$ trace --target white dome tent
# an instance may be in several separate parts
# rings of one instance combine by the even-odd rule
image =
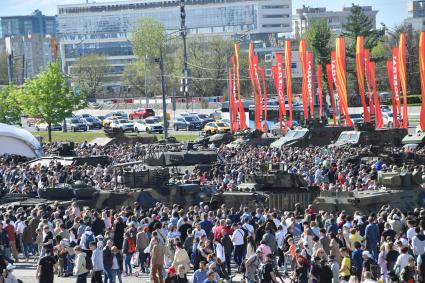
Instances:
[[[7,154],[14,154],[24,156],[31,158],[39,157],[43,155],[42,151],[42,147],[39,141],[29,132],[27,130],[6,124],[0,123],[0,155]]]

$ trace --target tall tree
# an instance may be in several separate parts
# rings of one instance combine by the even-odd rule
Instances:
[[[82,57],[75,62],[71,69],[71,75],[73,83],[78,86],[80,90],[83,94],[89,98],[95,98],[102,91],[103,85],[107,78],[107,75],[110,69],[106,56],[103,55],[91,54],[86,56]]]
[[[12,86],[4,86],[0,91],[0,123],[13,124],[19,124],[20,122],[21,108],[19,103],[17,99],[17,90]]]
[[[312,20],[306,32],[306,39],[309,46],[313,52],[315,56],[315,60],[317,64],[321,64],[322,68],[322,85],[325,90],[329,93],[327,79],[326,64],[329,64],[331,61],[330,54],[332,49],[330,45],[330,41],[332,36],[331,31],[328,25],[326,20],[322,19],[323,20]]]
[[[51,125],[55,123],[61,123],[64,119],[72,114],[72,111],[83,108],[86,104],[86,97],[82,94],[75,94],[69,86],[62,72],[58,63],[51,63],[48,68],[40,73],[34,78],[25,82],[24,86],[19,92],[17,98],[24,112],[32,117],[40,119],[48,124],[48,134],[49,142],[51,142]]]

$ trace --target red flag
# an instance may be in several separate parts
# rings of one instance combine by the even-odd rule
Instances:
[[[260,94],[257,91],[257,87],[256,80],[258,76],[258,72],[256,76],[255,74],[256,66],[255,67],[255,62],[254,47],[252,42],[250,42],[249,49],[249,69],[250,75],[251,85],[253,89],[254,96],[255,112],[255,128],[259,130],[263,129],[262,128],[261,123],[261,107],[259,98]]]
[[[339,103],[338,102],[339,110],[339,114],[340,116],[342,111],[341,108],[341,102],[339,98],[340,97],[340,93],[337,82],[336,73],[336,53],[337,52],[333,51],[331,53],[331,65],[332,79],[335,86]]]
[[[319,101],[319,116],[321,117],[323,116],[322,109],[323,104],[322,99],[322,65],[320,64],[318,64],[317,71],[317,78],[318,86],[317,93]]]
[[[338,88],[338,92],[340,95],[340,104],[342,107],[343,113],[345,117],[348,126],[354,126],[350,118],[348,110],[348,104],[346,84],[346,80],[345,57],[345,42],[344,37],[341,36],[337,38],[336,45],[336,75]]]
[[[307,96],[309,101],[310,109],[310,115],[313,119],[314,117],[314,103],[313,76],[313,53],[311,52],[307,52],[307,93],[308,95]]]
[[[240,87],[240,82],[239,77],[240,79],[239,72],[239,46],[236,42],[234,46],[235,50],[235,59],[236,67],[235,76],[237,91],[238,95],[239,113],[239,120],[240,126],[239,128],[244,131],[247,127],[246,122],[245,111],[242,99],[241,100]]]
[[[377,92],[375,76],[375,63],[373,62],[369,62],[369,71],[371,76],[371,80],[374,98],[375,104],[376,124],[376,128],[381,128],[383,127],[383,123],[382,110],[381,110],[379,98]]]
[[[307,121],[308,119],[308,104],[307,81],[307,77],[306,50],[306,43],[304,39],[302,39],[299,45],[299,49],[300,63],[302,71],[302,100],[304,113],[304,117]]]
[[[364,53],[363,40],[363,36],[359,36],[357,37],[356,48],[356,62],[357,76],[360,95],[364,113],[364,119],[365,123],[370,121],[369,112],[367,108],[366,99],[365,100],[364,78]]]
[[[283,70],[283,61],[282,54],[280,53],[276,53],[276,66],[272,68],[276,89],[278,96],[279,109],[279,113],[280,129],[282,129],[282,118],[284,115],[285,119],[285,133],[287,128],[286,125],[287,125],[286,120],[286,110],[284,92]]]
[[[403,128],[407,128],[408,126],[408,121],[407,100],[407,92],[406,71],[406,42],[405,33],[401,33],[400,35],[399,50],[399,59],[398,57],[399,63],[398,67],[399,69],[399,74],[403,96]]]
[[[375,120],[375,108],[373,100],[373,96],[371,91],[370,82],[370,76],[369,61],[370,63],[369,56],[369,49],[364,49],[364,60],[366,85],[367,85],[369,101],[370,115],[370,120],[374,122]]]
[[[393,62],[392,60],[388,60],[387,63],[387,70],[390,87],[392,95],[393,116],[393,124],[395,128],[398,128],[399,127],[398,122],[398,114],[397,103],[395,97],[395,93],[393,75]]]
[[[399,50],[397,47],[393,48],[392,69],[392,73],[394,92],[397,109],[397,114],[401,114],[400,92],[400,86],[398,72],[399,74],[398,62]]]
[[[261,67],[261,72],[263,88],[263,101],[264,119],[263,130],[264,132],[268,132],[267,117],[268,106],[267,93],[265,79],[265,72],[264,67]]]
[[[289,127],[292,127],[293,114],[292,111],[292,74],[291,53],[291,41],[286,39],[285,44],[285,59],[286,79],[287,95],[288,101],[289,113],[289,117],[288,124],[289,122]]]
[[[421,83],[422,101],[420,115],[420,126],[421,130],[425,131],[425,32],[421,32],[420,36],[419,53],[419,63],[420,73]]]
[[[337,124],[336,117],[336,108],[333,91],[333,82],[332,69],[332,65],[327,63],[326,68],[328,82],[329,92],[331,104],[333,112],[333,124],[335,125]]]
[[[238,130],[237,111],[237,107],[235,101],[236,85],[237,84],[233,82],[233,78],[232,73],[234,74],[236,70],[235,61],[235,59],[233,55],[231,58],[232,66],[233,67],[229,69],[229,106],[231,122],[231,126],[232,132],[236,132]]]
[[[258,113],[256,109],[256,117],[258,116],[258,125],[256,124],[256,128],[256,129],[260,130],[264,129],[262,127],[261,120],[262,122],[263,102],[262,104],[263,98],[262,93],[258,71],[258,56],[256,55],[255,54],[253,58],[254,62],[253,61],[254,73],[255,83],[257,90],[257,95]],[[257,124],[257,118],[256,121]]]

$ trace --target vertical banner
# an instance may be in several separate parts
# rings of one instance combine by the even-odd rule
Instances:
[[[344,37],[341,36],[336,39],[336,76],[339,96],[340,100],[340,104],[343,111],[344,117],[348,126],[354,126],[349,116],[348,108],[348,104],[346,84],[346,80],[345,57],[345,42]]]
[[[322,111],[323,106],[323,102],[322,87],[322,65],[320,64],[318,64],[317,69],[317,82],[318,86],[317,88],[317,92],[319,103],[319,116],[320,118],[323,117],[323,109]]]
[[[244,131],[247,127],[246,122],[245,112],[243,102],[241,98],[240,89],[239,70],[239,44],[235,43],[234,47],[235,51],[235,61],[236,65],[235,78],[234,78],[236,82],[235,82],[237,89],[238,96],[239,114],[239,121],[240,125],[239,129]]]
[[[264,132],[268,132],[267,118],[268,104],[267,94],[265,78],[265,70],[263,66],[261,68],[261,72],[263,88],[263,108],[264,114],[263,119],[264,117],[263,130]]]
[[[288,121],[289,127],[292,127],[293,114],[292,111],[292,73],[291,52],[291,41],[286,39],[285,44],[285,63],[286,79],[287,95],[288,101],[289,115],[289,119]]]
[[[393,67],[392,69],[392,73],[394,92],[398,115],[402,114],[401,113],[400,93],[399,72],[398,63],[399,65],[398,59],[398,55],[399,51],[398,47],[394,47],[392,53],[393,51],[392,63]]]
[[[368,92],[370,115],[370,122],[375,123],[375,108],[373,100],[373,95],[371,91],[370,82],[370,74],[369,61],[370,63],[369,56],[369,49],[364,49],[364,62],[365,78]]]
[[[393,126],[394,128],[398,128],[399,127],[398,120],[398,112],[397,103],[395,97],[395,91],[393,77],[393,60],[388,60],[387,63],[387,68],[388,78],[392,95],[392,99],[393,115]]]
[[[272,69],[273,71],[273,75],[277,93],[278,94],[279,112],[280,129],[282,129],[282,119],[283,115],[286,118],[286,111],[284,92],[283,66],[283,61],[282,54],[280,53],[276,53],[276,66]],[[287,126],[286,119],[285,120],[285,131],[286,133]]]
[[[255,83],[257,90],[257,102],[258,108],[255,113],[256,119],[256,129],[262,131],[262,126],[263,106],[263,102],[262,104],[263,98],[262,93],[259,76],[258,55],[254,55],[253,60],[255,61],[253,62],[254,72]],[[258,125],[257,123],[258,120]]]
[[[421,84],[422,100],[420,114],[420,124],[419,124],[422,131],[425,131],[425,32],[421,32],[420,36],[419,51],[419,60],[420,76]]]
[[[369,62],[369,69],[371,81],[373,92],[375,108],[376,122],[376,128],[382,128],[383,126],[383,122],[382,111],[380,105],[379,97],[378,97],[376,84],[375,71],[375,63],[373,62]]]
[[[405,33],[401,33],[400,35],[399,48],[399,54],[398,58],[399,64],[398,66],[399,70],[399,74],[403,96],[403,128],[407,128],[408,126],[408,122],[407,101],[407,93],[406,72],[406,40]]]
[[[304,116],[307,122],[308,118],[308,112],[307,83],[307,72],[306,67],[307,69],[306,60],[306,55],[307,57],[306,50],[306,43],[305,39],[301,39],[299,46],[300,66],[301,64],[302,74],[302,99],[304,115]]]
[[[366,123],[370,121],[369,112],[367,106],[365,97],[364,78],[364,53],[363,40],[363,36],[359,36],[357,37],[356,48],[356,65],[358,84],[360,94],[361,102],[363,107],[364,117],[364,122],[367,122]]]
[[[333,81],[332,70],[332,66],[331,64],[327,64],[326,66],[326,70],[327,74],[328,84],[330,99],[331,104],[333,112],[333,124],[335,125],[337,124],[336,117],[336,109],[333,91]]]
[[[235,60],[234,56],[231,57],[232,68],[229,69],[229,107],[231,122],[231,128],[232,132],[236,132],[238,130],[237,111],[235,100],[236,86],[236,82],[233,81],[234,75],[236,71]]]
[[[254,74],[255,70],[254,63],[254,47],[252,42],[250,42],[249,49],[249,68],[251,85],[253,90],[254,96],[255,114],[254,112],[255,118],[255,128],[261,130],[261,117],[259,101],[259,95],[257,92],[256,79],[256,75]]]
[[[341,102],[339,98],[340,96],[340,92],[337,84],[336,71],[336,53],[337,52],[333,51],[331,53],[331,69],[332,79],[336,89],[338,100],[338,107],[339,111],[338,112],[340,118],[341,116],[341,110],[342,112]],[[341,124],[341,121],[339,121],[339,124]]]
[[[307,51],[307,97],[309,102],[310,108],[310,114],[311,118],[314,118],[314,93],[313,84],[314,86],[313,77],[313,54],[310,50],[308,53]]]

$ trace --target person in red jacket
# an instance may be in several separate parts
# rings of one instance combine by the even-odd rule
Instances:
[[[18,252],[16,246],[16,239],[15,230],[14,226],[10,223],[10,219],[6,219],[6,223],[5,230],[7,234],[9,242],[10,248],[11,250],[16,263],[19,262]]]

